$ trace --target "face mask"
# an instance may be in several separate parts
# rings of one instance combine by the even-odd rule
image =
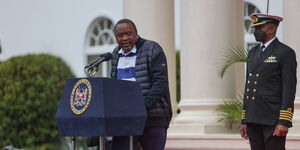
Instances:
[[[262,42],[265,38],[266,34],[265,32],[259,29],[255,29],[254,34],[256,41]]]

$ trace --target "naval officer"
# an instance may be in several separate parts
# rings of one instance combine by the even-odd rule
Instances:
[[[266,14],[252,14],[250,17],[252,21],[252,26],[255,30],[254,34],[256,41],[261,42],[251,49],[248,54],[247,70],[244,99],[243,104],[242,119],[240,129],[241,136],[246,139],[249,139],[251,148],[253,150],[285,150],[285,146],[286,136],[290,127],[292,127],[292,121],[294,109],[294,103],[297,79],[296,78],[296,66],[297,68],[296,56],[294,50],[286,45],[280,42],[276,36],[277,27],[283,18]]]

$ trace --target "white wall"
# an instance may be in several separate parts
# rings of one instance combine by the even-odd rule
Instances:
[[[0,60],[3,61],[13,56],[31,53],[50,53],[62,57],[72,69],[77,76],[84,76],[83,68],[86,64],[86,60],[84,50],[85,35],[91,22],[98,17],[105,16],[111,19],[115,22],[123,17],[123,4],[122,0],[60,0],[0,0],[0,39],[2,47],[2,52],[0,55]]]
[[[123,0],[0,0],[0,39],[2,48],[2,52],[0,55],[0,61],[3,61],[13,56],[31,53],[38,53],[42,52],[49,53],[60,56],[71,66],[74,73],[78,76],[85,76],[82,69],[86,62],[86,58],[84,54],[84,45],[86,32],[91,22],[98,17],[103,16],[110,18],[115,22],[123,17]],[[179,12],[180,14],[179,0],[175,0],[175,7],[176,49],[181,49],[180,38],[180,21]],[[270,5],[269,14],[272,14],[282,16],[282,0],[270,0]],[[244,0],[254,4],[264,13],[266,13],[267,0]],[[282,26],[280,24],[277,35],[281,41],[282,38]]]

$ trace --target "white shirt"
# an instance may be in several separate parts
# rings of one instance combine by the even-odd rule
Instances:
[[[264,44],[265,48],[262,49],[262,53],[270,44],[270,43],[276,39],[276,37],[274,37],[274,38],[265,43],[266,44],[261,43],[260,47],[262,47]]]
[[[122,48],[119,52],[119,59],[117,67],[117,78],[122,80],[135,81],[135,70],[136,56],[136,52],[137,50],[135,45],[127,54],[125,54],[123,49]]]

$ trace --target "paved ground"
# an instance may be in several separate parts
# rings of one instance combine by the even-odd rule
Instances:
[[[168,139],[166,146],[166,150],[250,150],[250,146],[248,141],[242,139],[239,134],[234,134],[230,135],[226,134],[222,135],[218,135],[210,135],[188,136],[169,136]],[[288,136],[286,146],[287,150],[300,150],[300,136]]]

